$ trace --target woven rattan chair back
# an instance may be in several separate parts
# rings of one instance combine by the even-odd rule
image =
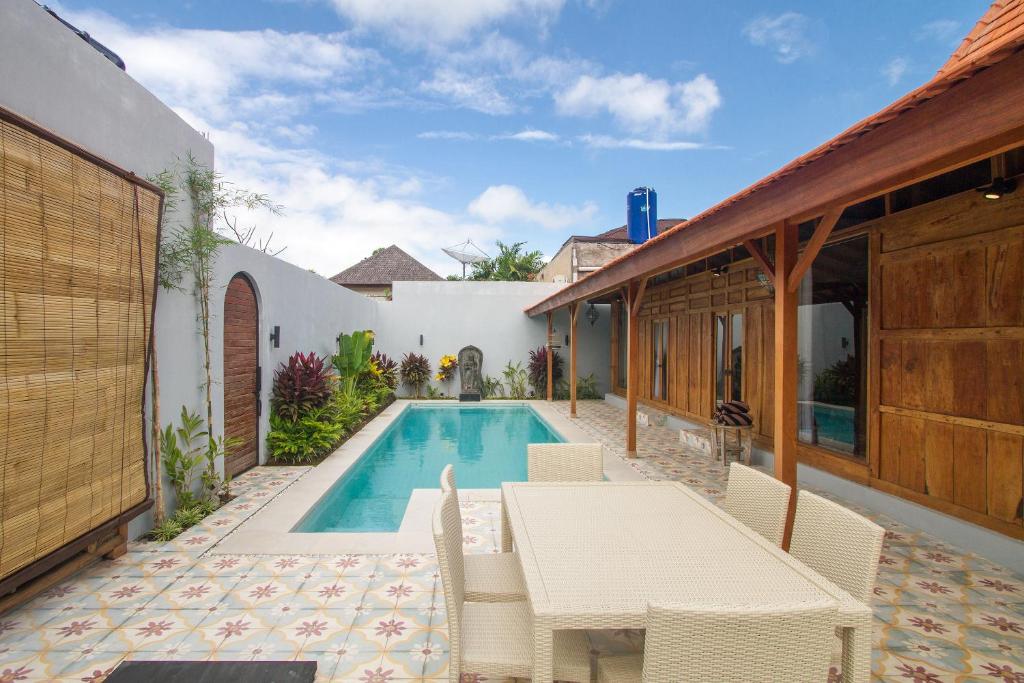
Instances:
[[[798,499],[789,553],[849,593],[857,600],[867,603],[872,596],[884,534],[883,528],[849,509],[807,491],[799,491]]]
[[[528,444],[528,482],[582,482],[603,480],[603,452],[601,443],[582,444],[570,443]]]
[[[456,507],[458,507],[458,502],[459,502],[455,476],[454,467],[452,464],[448,464],[442,471],[440,479],[440,486],[443,493],[451,492],[456,497]]]
[[[734,462],[730,465],[725,502],[723,507],[730,515],[774,544],[780,546],[782,542],[791,491],[790,486],[770,476],[752,468]]]
[[[432,526],[434,540],[448,616],[450,663],[454,680],[458,680],[461,658],[461,628],[463,607],[465,595],[465,580],[462,542],[461,521],[458,504],[452,492],[443,492],[439,505],[435,508]]]
[[[643,683],[722,683],[756,681],[774,681],[790,683],[819,683],[827,679],[833,637],[838,615],[838,608],[827,602],[796,606],[790,608],[736,608],[712,607],[698,609],[651,605],[648,609],[643,669]]]

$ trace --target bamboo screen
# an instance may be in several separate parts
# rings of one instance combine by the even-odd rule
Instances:
[[[153,301],[160,197],[147,183],[136,183],[26,127],[0,119],[0,314],[4,318],[0,345],[0,487],[0,580],[145,502],[148,495],[142,409]]]

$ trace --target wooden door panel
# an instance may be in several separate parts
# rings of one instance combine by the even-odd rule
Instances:
[[[237,440],[237,444],[225,460],[225,473],[233,476],[258,464],[259,457],[258,410],[258,311],[255,293],[249,280],[245,276],[238,274],[230,282],[225,293],[224,314],[224,377],[223,381],[224,401],[224,438]]]

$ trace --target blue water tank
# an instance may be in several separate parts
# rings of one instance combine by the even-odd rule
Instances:
[[[657,234],[657,194],[653,188],[640,187],[633,190],[627,194],[627,231],[628,237],[633,243],[641,244]]]

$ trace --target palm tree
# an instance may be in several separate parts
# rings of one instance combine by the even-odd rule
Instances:
[[[544,265],[542,253],[537,250],[527,252],[524,250],[525,242],[518,242],[507,245],[498,240],[497,245],[499,251],[498,255],[493,258],[473,265],[473,272],[468,279],[475,280],[516,281],[526,281],[533,280],[535,275]]]

